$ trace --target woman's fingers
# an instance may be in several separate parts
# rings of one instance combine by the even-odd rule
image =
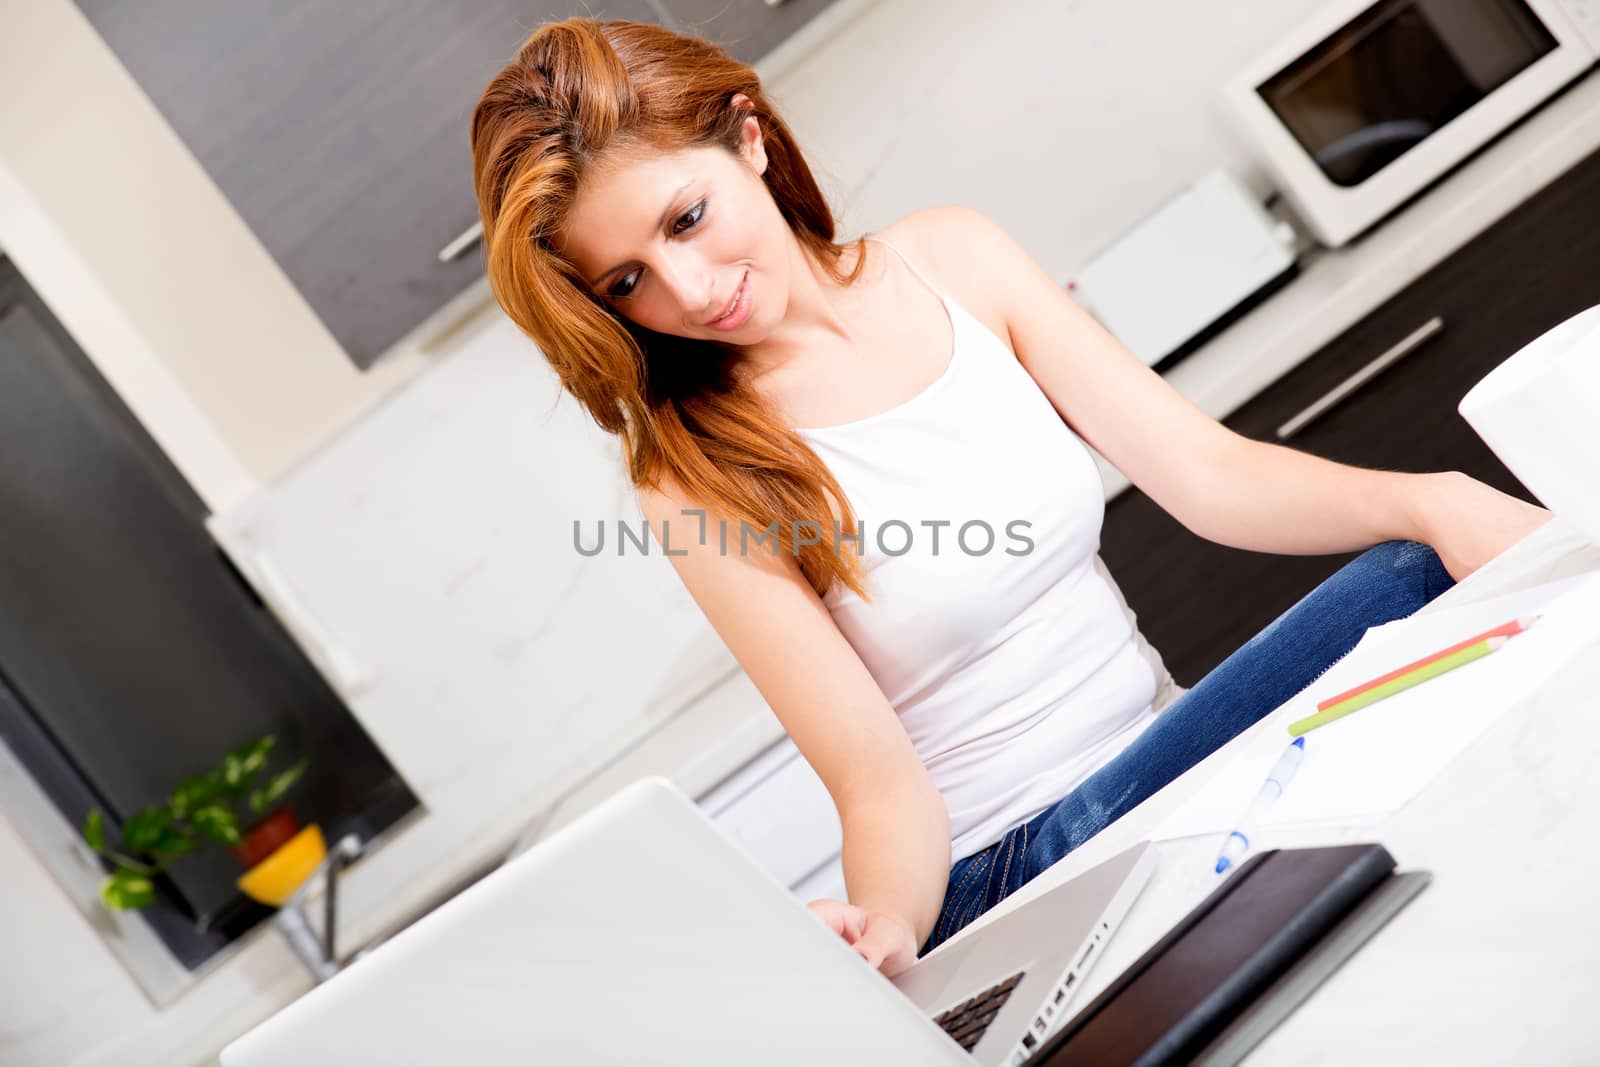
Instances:
[[[857,951],[870,965],[892,978],[915,962],[917,947],[914,934],[904,922],[892,916],[877,914],[870,916],[863,935],[853,944]]]
[[[875,969],[879,967],[888,950],[883,943],[884,938],[877,927],[870,927],[868,931],[854,943],[854,947],[858,954],[871,966]]]
[[[807,908],[818,918],[832,929],[834,933],[843,936],[844,932],[843,916],[839,902],[825,899],[819,899],[808,902]]]
[[[839,901],[828,899],[820,899],[809,902],[807,907],[836,933],[845,938],[847,942],[854,943],[862,936],[866,923],[866,913],[858,907]]]
[[[832,899],[819,899],[808,902],[807,908],[850,944],[867,963],[891,977],[910,966],[916,960],[917,944],[911,927],[896,915],[870,914],[860,907]]]

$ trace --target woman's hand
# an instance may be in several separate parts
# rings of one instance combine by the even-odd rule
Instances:
[[[1511,496],[1459,472],[1447,472],[1433,476],[1432,489],[1423,495],[1419,520],[1425,533],[1424,540],[1433,548],[1452,577],[1459,581],[1554,517],[1549,511]]]
[[[819,899],[808,902],[808,909],[855,948],[858,954],[889,978],[909,968],[916,960],[918,945],[914,930],[908,922],[897,915],[867,911],[857,906],[831,899]]]

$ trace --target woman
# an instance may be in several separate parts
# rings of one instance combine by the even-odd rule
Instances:
[[[1236,436],[1188,402],[1096,325],[1002,230],[972,209],[918,210],[869,238],[836,244],[833,218],[799,150],[750,69],[711,45],[643,24],[571,20],[537,30],[484,92],[472,120],[474,172],[495,296],[603,429],[621,436],[641,508],[686,586],[829,790],[840,814],[849,902],[811,901],[813,912],[891,976],[1298,691],[1352,647],[1367,627],[1409,614],[1550,516],[1459,473],[1405,474],[1354,469]],[[1181,696],[1097,560],[1103,488],[1084,441],[1199,536],[1273,554],[1332,554],[1374,545]]]

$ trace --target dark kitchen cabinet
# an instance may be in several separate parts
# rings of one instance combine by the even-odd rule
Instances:
[[[376,0],[219,3],[212,0],[78,0],[78,5],[349,355],[362,368],[483,274],[481,248],[471,245],[453,261],[441,262],[440,252],[477,222],[469,142],[470,113],[487,82],[541,22],[573,15],[660,21],[648,0]]]
[[[140,808],[161,803],[179,780],[215,767],[229,749],[272,732],[278,739],[275,767],[308,757],[308,770],[285,801],[303,822],[318,822],[330,842],[352,832],[365,844],[419,807],[418,799],[352,713],[218,549],[205,527],[206,508],[8,258],[0,256],[0,726],[0,741],[72,826],[98,807],[114,832]],[[191,971],[270,915],[271,909],[246,899],[234,884],[243,869],[220,849],[208,849],[180,858],[159,880],[167,899],[142,914],[175,958]]]
[[[834,0],[789,0],[773,6],[762,0],[662,0],[676,27],[684,32],[692,32],[722,45],[735,57],[746,63],[754,63],[798,30],[831,4]]]
[[[1524,499],[1534,499],[1486,447],[1456,411],[1461,397],[1497,364],[1551,327],[1600,301],[1600,153],[1582,161],[1224,420],[1238,432],[1357,466],[1404,471],[1459,470]],[[1181,683],[1189,686],[1354,555],[1315,557],[1274,556],[1225,548],[1192,535],[1138,490],[1130,488],[1108,503],[1100,551],[1139,619],[1140,627]],[[1409,351],[1284,442],[1276,432],[1355,373],[1409,338]]]

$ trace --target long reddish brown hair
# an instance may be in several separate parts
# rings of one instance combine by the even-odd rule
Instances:
[[[856,535],[856,521],[839,483],[816,455],[752,390],[735,379],[738,348],[651,332],[615,313],[590,291],[578,270],[558,253],[553,242],[583,177],[608,149],[674,150],[715,145],[737,152],[741,125],[751,115],[760,123],[768,164],[762,179],[803,250],[838,283],[853,284],[864,261],[858,240],[855,269],[845,274],[840,262],[848,245],[834,243],[835,220],[791,133],[764,96],[757,73],[714,44],[643,23],[572,19],[539,27],[488,85],[473,113],[471,133],[476,194],[483,223],[488,278],[499,305],[538,346],[565,387],[606,431],[620,435],[634,486],[659,486],[664,475],[713,516],[765,530],[776,520],[780,550],[793,552],[811,587],[822,595],[836,579],[869,600],[855,543],[832,537],[836,503],[842,534]],[[799,519],[819,523],[821,539],[800,545],[794,525]],[[749,98],[749,106],[732,106],[737,93]]]

